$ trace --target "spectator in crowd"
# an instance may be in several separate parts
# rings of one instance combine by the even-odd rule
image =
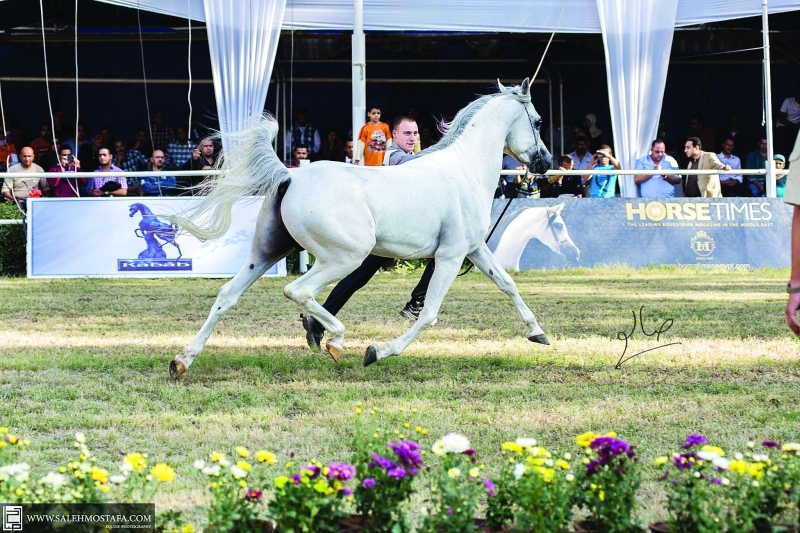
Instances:
[[[344,162],[349,164],[353,164],[355,163],[353,159],[354,153],[354,144],[352,139],[350,139],[345,142],[344,151]]]
[[[556,198],[562,195],[570,195],[580,197],[583,195],[583,181],[581,176],[572,176],[552,175],[546,177],[542,180],[541,193],[541,197],[546,198]],[[562,155],[559,160],[559,170],[573,170],[573,158],[569,155]]]
[[[16,203],[21,211],[26,212],[26,199],[32,197],[41,197],[48,189],[46,178],[4,178],[2,189],[2,193],[5,198]],[[34,163],[34,150],[27,146],[21,149],[19,156],[20,162],[10,167],[9,172],[41,173],[43,170],[38,164]]]
[[[792,153],[797,135],[800,128],[800,84],[795,89],[794,96],[786,98],[781,105],[775,129],[776,139],[776,150],[785,153]]]
[[[159,110],[154,113],[151,128],[151,137],[153,145],[153,150],[165,150],[174,137],[173,131],[165,122],[165,116],[163,111]]]
[[[197,145],[188,138],[188,131],[186,125],[178,125],[175,130],[176,139],[168,144],[165,154],[166,156],[166,168],[171,169],[180,169],[192,157],[192,153]]]
[[[425,126],[420,129],[420,149],[423,150],[428,148],[432,146],[437,142],[433,135],[433,132],[431,128],[427,126]]]
[[[539,184],[545,182],[546,178],[537,178],[533,173],[528,173],[521,177],[520,183],[518,185],[518,198],[544,197],[542,195],[542,191]]]
[[[66,139],[71,137],[74,133],[74,131],[70,132],[65,120],[65,115],[63,111],[59,110],[53,110],[53,123],[55,136],[60,139]]]
[[[7,167],[18,162],[18,157],[16,148],[13,143],[8,142],[4,133],[0,131],[0,168],[2,171],[6,171]]]
[[[563,136],[564,146],[562,146],[562,132],[561,117],[560,112],[556,111],[553,116],[553,136],[551,140],[551,128],[548,126],[542,128],[543,133],[542,138],[545,142],[548,148],[552,147],[551,153],[566,153],[565,147],[571,146],[572,140],[572,129],[563,130]]]
[[[111,146],[113,141],[111,126],[107,125],[102,125],[99,131],[102,137],[102,141],[104,146]]]
[[[341,161],[344,157],[344,147],[337,130],[332,128],[328,130],[325,141],[322,142],[320,152],[320,160]]]
[[[664,198],[675,197],[675,185],[681,182],[680,174],[666,172],[659,175],[635,175],[634,180],[640,188],[640,196],[646,198]],[[679,170],[679,165],[674,158],[666,154],[666,143],[662,140],[656,139],[651,144],[651,150],[649,154],[636,160],[635,170]]]
[[[760,136],[758,143],[758,149],[749,153],[746,158],[745,168],[750,169],[762,169],[766,167],[768,143],[766,137]],[[751,196],[756,197],[762,197],[765,193],[765,176],[752,175],[748,177],[748,186]]]
[[[89,195],[95,197],[109,196],[120,197],[127,196],[128,188],[126,177],[99,177],[97,178],[92,178],[89,185]],[[106,147],[102,147],[98,152],[99,167],[94,171],[98,173],[107,172],[120,172],[123,170],[113,164],[111,150]]]
[[[301,144],[307,146],[310,159],[315,160],[320,152],[321,146],[321,141],[319,131],[309,120],[309,111],[305,108],[299,108],[295,114],[295,121],[290,131],[286,131],[286,149],[291,153],[296,146]]]
[[[166,176],[158,177],[155,176],[151,177],[142,177],[140,183],[143,196],[170,196],[174,194],[177,185],[175,176]],[[155,150],[150,159],[148,165],[148,171],[160,172],[165,170],[165,166],[166,156],[162,150]]]
[[[509,199],[516,198],[518,195],[518,190],[517,186],[521,179],[519,175],[501,175],[500,182],[502,186],[499,197]],[[509,155],[504,155],[502,161],[502,170],[517,170],[521,171],[526,170],[526,166]]]
[[[48,149],[41,158],[39,165],[43,168],[49,168],[59,163],[59,157],[58,155],[60,146],[60,142],[58,138],[51,138],[49,144]]]
[[[393,260],[370,254],[358,268],[339,282],[330,293],[322,307],[335,316],[354,293],[361,288],[385,265]],[[417,144],[419,135],[416,122],[406,115],[395,118],[394,129],[391,134],[397,143],[386,149],[386,165],[400,165],[418,157],[413,152],[413,147]],[[411,299],[399,313],[410,320],[416,320],[423,307],[429,283],[435,268],[435,262],[430,259],[418,284],[411,293]],[[306,316],[302,323],[306,333],[307,342],[312,349],[318,349],[325,329],[313,316]]]
[[[572,149],[574,154],[577,145],[577,141],[579,137],[587,137],[587,150],[588,148],[588,134],[584,127],[582,123],[575,123],[571,125],[572,135],[572,145],[570,145],[570,149]],[[577,162],[573,160],[573,164],[577,164]]]
[[[39,131],[39,136],[30,142],[28,146],[34,151],[34,161],[39,165],[41,161],[51,146],[52,140],[52,134],[50,125],[44,121],[40,126]]]
[[[152,142],[145,128],[137,128],[135,131],[135,135],[134,140],[130,147],[132,150],[136,150],[143,154],[151,154],[153,150]]]
[[[569,154],[571,156],[573,163],[573,168],[576,170],[582,170],[589,169],[592,163],[592,154],[588,152],[589,143],[586,136],[578,136],[576,139],[576,150]]]
[[[616,194],[617,175],[585,175],[583,178],[589,182],[591,198],[613,198]],[[608,145],[602,145],[598,151],[592,157],[592,170],[606,170],[621,169],[621,165],[613,156],[611,147]]]
[[[77,143],[75,138],[74,140],[71,135],[67,137],[65,141],[62,142],[63,146],[69,147],[73,155],[79,153],[79,149],[90,142],[86,139],[86,125],[82,121],[78,123],[77,132]]]
[[[786,179],[787,175],[776,172],[776,198],[783,198],[785,195],[786,183]],[[784,169],[786,165],[785,157],[780,154],[776,154],[773,158],[775,162],[775,166],[777,171]],[[766,197],[766,194],[761,195]]]
[[[369,107],[368,114],[369,121],[361,128],[358,138],[358,142],[355,149],[355,164],[359,164],[363,157],[365,166],[381,166],[383,163],[384,153],[392,141],[391,134],[388,124],[380,121],[381,115],[381,111],[379,106],[374,104]]]
[[[727,197],[750,197],[750,190],[744,182],[743,174],[727,174],[720,178],[722,196]],[[722,150],[717,156],[720,162],[735,170],[742,170],[740,158],[733,154],[735,143],[731,137],[728,137],[723,140]]]
[[[55,197],[62,198],[80,197],[79,191],[87,185],[87,178],[72,178],[59,176],[54,178],[47,178],[49,186]],[[74,158],[73,153],[71,148],[65,144],[60,147],[59,154],[59,164],[53,166],[47,171],[53,173],[66,173],[81,171],[80,161]]]
[[[657,128],[656,139],[663,141],[665,145],[666,153],[669,154],[675,152],[675,142],[673,134],[666,126],[666,123],[663,117],[664,116],[660,116],[659,121]]]
[[[730,170],[730,166],[722,163],[713,152],[706,152],[702,150],[703,143],[698,137],[690,137],[685,143],[684,148],[684,152],[689,161],[687,167],[688,169],[709,170],[713,169],[718,170]],[[687,175],[684,187],[685,197],[721,197],[720,182],[719,175],[713,174],[705,174],[701,175]]]
[[[118,139],[114,141],[114,149],[115,153],[113,163],[116,166],[127,172],[144,171],[148,164],[148,158],[137,150],[127,150],[124,140]]]
[[[181,170],[210,170],[214,168],[221,153],[215,153],[215,146],[212,140],[207,138],[200,142],[199,147],[193,150],[191,158],[186,161]],[[202,182],[206,180],[209,176],[201,177],[194,176],[192,177],[183,177],[178,179],[177,188],[182,194],[199,195],[203,195]]]
[[[301,144],[297,144],[292,152],[292,158],[285,162],[285,166],[288,168],[297,168],[306,163],[301,163],[301,161],[308,161],[309,159],[308,147]]]
[[[193,115],[188,110],[184,116],[182,125],[186,130],[188,139],[195,145],[202,139],[207,136],[203,130],[198,125]],[[177,136],[177,127],[176,129],[176,138]],[[167,158],[169,161],[169,157],[167,153]],[[190,116],[191,118],[191,124],[190,121]]]
[[[599,129],[596,125],[596,118],[594,114],[587,114],[584,118],[584,127],[587,133],[587,137],[589,141],[589,151],[595,153],[602,148],[602,146],[607,144],[606,138],[602,130]]]
[[[700,139],[702,146],[711,147],[717,147],[716,138],[712,128],[706,125],[703,115],[699,114],[695,114],[690,117],[689,126],[684,137],[685,139],[694,137]]]
[[[78,157],[83,163],[84,168],[88,169],[92,168],[96,168],[100,165],[98,155],[100,148],[103,146],[102,141],[102,136],[99,132],[92,136],[90,144],[85,144],[81,146],[78,153]]]
[[[732,113],[728,115],[726,125],[717,135],[717,139],[724,139],[729,138],[734,141],[734,149],[732,153],[738,157],[742,162],[746,157],[746,151],[752,141],[747,133],[741,126],[741,119],[738,113]]]

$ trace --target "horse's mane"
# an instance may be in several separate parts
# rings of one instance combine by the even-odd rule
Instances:
[[[460,110],[453,119],[449,122],[442,121],[438,123],[438,128],[443,134],[442,138],[434,145],[421,151],[418,155],[426,155],[433,152],[445,149],[454,143],[459,138],[470,121],[485,105],[496,97],[513,94],[523,97],[519,92],[520,86],[510,86],[508,87],[502,87],[497,93],[481,96]]]

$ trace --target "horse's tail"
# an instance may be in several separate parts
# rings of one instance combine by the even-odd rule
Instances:
[[[217,133],[216,138],[223,138],[230,149],[229,153],[219,159],[214,168],[224,171],[203,183],[202,187],[211,191],[197,207],[191,209],[183,216],[164,216],[171,222],[178,224],[181,228],[203,241],[222,237],[230,227],[232,206],[239,199],[246,196],[265,196],[267,201],[274,197],[280,184],[288,179],[288,171],[273,150],[271,145],[279,129],[277,121],[266,113],[263,117],[252,118],[253,125],[234,133]]]

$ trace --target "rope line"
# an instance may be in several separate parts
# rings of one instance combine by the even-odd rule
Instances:
[[[189,116],[187,128],[187,141],[191,143],[192,121],[193,109],[191,100],[192,84],[191,54],[192,40],[192,31],[190,11],[191,5],[191,0],[187,0],[188,37],[188,58],[187,62],[188,66],[188,78],[189,83],[187,99],[189,108]]]
[[[140,1],[137,0],[137,17],[138,31],[142,64],[143,79],[144,85],[145,98],[148,126],[148,131],[151,143],[151,147],[154,147],[154,144],[151,121],[148,95],[144,53],[143,47],[142,32],[140,17]]]

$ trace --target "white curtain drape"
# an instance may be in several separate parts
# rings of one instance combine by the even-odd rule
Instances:
[[[678,0],[629,0],[623,3],[616,0],[596,0],[604,40],[609,99],[614,137],[615,154],[624,169],[633,169],[636,159],[648,153],[650,145],[656,134],[666,80],[678,4]],[[633,176],[620,176],[620,189],[623,197],[634,197],[638,195]]]
[[[260,116],[263,112],[280,35],[286,0],[245,0],[234,2],[227,0],[204,0],[204,9],[220,129],[223,133],[241,129],[246,125],[247,119],[255,115]]]

